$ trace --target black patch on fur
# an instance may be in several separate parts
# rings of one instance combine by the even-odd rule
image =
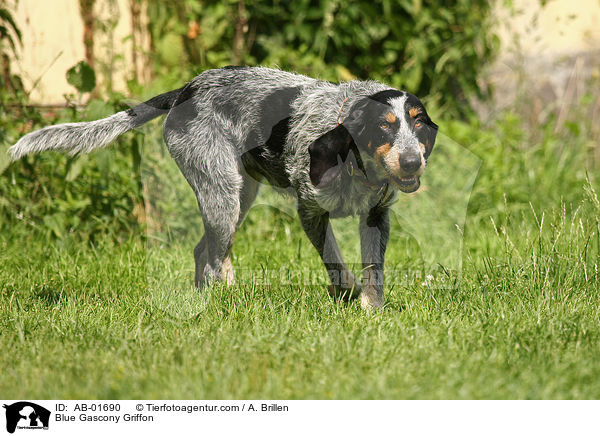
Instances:
[[[344,125],[338,125],[337,127],[329,131],[317,139],[309,146],[310,162],[310,178],[313,186],[326,185],[335,179],[341,173],[342,169],[348,158],[350,150],[356,150],[351,134]]]
[[[374,99],[370,96],[359,101],[351,108],[350,113],[343,123],[352,136],[359,149],[369,155],[373,155],[377,147],[388,142],[393,144],[394,136],[398,127],[393,125],[386,131],[380,128],[380,124],[385,121],[385,114],[390,110],[387,101],[388,97],[378,93],[378,99]],[[381,99],[385,99],[385,103],[380,102]],[[367,146],[370,142],[372,147]],[[392,90],[396,93],[399,91]],[[386,93],[389,91],[382,91]]]
[[[174,130],[182,132],[188,132],[190,123],[193,122],[197,115],[197,112],[191,102],[192,97],[198,92],[199,86],[194,81],[188,83],[181,89],[174,102],[171,108],[164,127],[165,131],[170,130]]]
[[[198,84],[194,81],[195,82],[190,82],[185,85],[180,91],[181,91],[178,96],[173,106],[177,106],[191,99],[194,94],[196,94],[199,88]]]
[[[186,87],[183,87],[178,89],[159,95],[141,104],[127,110],[126,112],[130,117],[134,118],[133,125],[136,127],[140,126],[156,117],[169,111],[174,105],[177,100],[179,100],[180,94]]]
[[[284,188],[289,187],[290,183],[285,167],[282,155],[289,131],[289,123],[292,111],[291,104],[301,91],[301,87],[288,87],[275,90],[264,99],[260,106],[260,122],[256,129],[250,132],[244,145],[245,153],[241,155],[242,162],[247,172],[254,177],[267,179],[272,185]]]
[[[400,91],[393,89],[388,89],[369,96],[368,98],[374,101],[384,104],[389,105],[389,100],[395,98],[404,96],[406,94],[402,91]]]

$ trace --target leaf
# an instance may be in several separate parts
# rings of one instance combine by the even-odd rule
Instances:
[[[341,65],[336,65],[336,70],[337,74],[341,81],[347,81],[356,80],[356,76],[351,73],[348,69]]]
[[[64,235],[65,223],[65,219],[64,214],[59,212],[53,215],[48,215],[43,217],[43,221],[45,226],[49,229],[54,236],[59,239],[62,239]]]
[[[174,32],[170,32],[164,36],[157,46],[157,51],[162,61],[168,66],[172,67],[178,65],[183,57],[184,47],[181,35]]]
[[[73,160],[69,168],[65,178],[66,182],[71,182],[75,180],[79,175],[86,164],[88,163],[89,157],[88,155],[81,155]]]
[[[580,127],[579,123],[574,122],[570,121],[566,121],[565,123],[565,127],[575,136],[578,137],[580,134]]]
[[[15,22],[9,10],[5,8],[0,8],[0,21],[4,22],[9,24],[16,36],[20,44],[22,44],[22,34],[19,28]]]
[[[95,72],[89,64],[85,61],[81,61],[68,70],[66,74],[67,82],[76,88],[80,93],[91,92],[95,88],[96,82]]]
[[[421,82],[423,75],[422,63],[418,62],[405,74],[405,81],[407,89],[414,92],[418,89]]]
[[[0,175],[1,175],[11,162],[8,154],[4,147],[0,147]]]

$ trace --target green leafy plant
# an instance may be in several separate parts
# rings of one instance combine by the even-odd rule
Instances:
[[[79,93],[85,93],[93,91],[96,85],[96,78],[95,73],[91,66],[85,61],[80,61],[68,70],[66,74],[67,82],[76,88]]]
[[[0,104],[7,105],[17,103],[23,98],[23,84],[20,77],[11,71],[11,58],[18,57],[18,52],[17,47],[22,46],[22,34],[14,19],[11,11],[11,7],[7,1],[2,0],[0,3],[0,88],[5,91],[0,93]],[[16,3],[11,6],[16,6]]]
[[[17,53],[17,45],[22,44],[22,35],[20,30],[15,22],[7,2],[3,0],[0,3],[0,46],[2,53],[5,53],[5,44],[9,46],[15,56]]]
[[[493,31],[492,3],[481,0],[459,0],[439,2],[417,0],[396,2],[389,0],[343,2],[338,0],[286,2],[249,0],[210,1],[188,0],[170,3],[153,0],[149,3],[150,31],[159,55],[156,59],[156,68],[170,71],[175,64],[187,66],[193,71],[230,64],[269,65],[321,77],[327,80],[376,79],[407,90],[436,104],[443,113],[450,115],[466,115],[470,111],[468,99],[473,96],[485,96],[476,83],[477,75],[485,65],[493,59],[499,47],[499,41]]]

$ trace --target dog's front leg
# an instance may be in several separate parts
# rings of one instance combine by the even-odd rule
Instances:
[[[389,210],[386,208],[375,208],[365,215],[361,215],[360,220],[360,225],[361,251],[363,267],[363,285],[361,295],[361,306],[364,308],[381,308],[383,305],[383,287],[384,283],[383,272],[385,252],[389,236]]]
[[[326,268],[331,281],[331,285],[328,290],[330,295],[335,298],[341,298],[345,300],[355,299],[360,294],[361,286],[352,273],[344,263],[331,226],[328,213],[324,211],[316,211],[308,209],[299,203],[298,212],[302,226],[309,239],[317,250]]]

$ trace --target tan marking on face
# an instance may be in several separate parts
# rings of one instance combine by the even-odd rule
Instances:
[[[385,143],[377,148],[374,154],[374,159],[376,164],[385,170],[390,172],[394,174],[399,174],[401,170],[399,163],[399,155],[397,147],[392,147],[389,143]]]
[[[419,144],[420,146],[421,151],[423,155],[426,153],[426,145],[420,142]]]
[[[385,156],[390,152],[391,148],[391,147],[390,143],[385,143],[385,144],[378,146],[375,152],[375,156],[376,160],[381,160],[385,159]]]
[[[409,113],[410,117],[415,118],[421,113],[421,110],[419,108],[413,107],[409,109]]]
[[[390,112],[388,112],[385,117],[386,121],[387,121],[390,123],[394,123],[398,120],[397,119],[394,113]]]

